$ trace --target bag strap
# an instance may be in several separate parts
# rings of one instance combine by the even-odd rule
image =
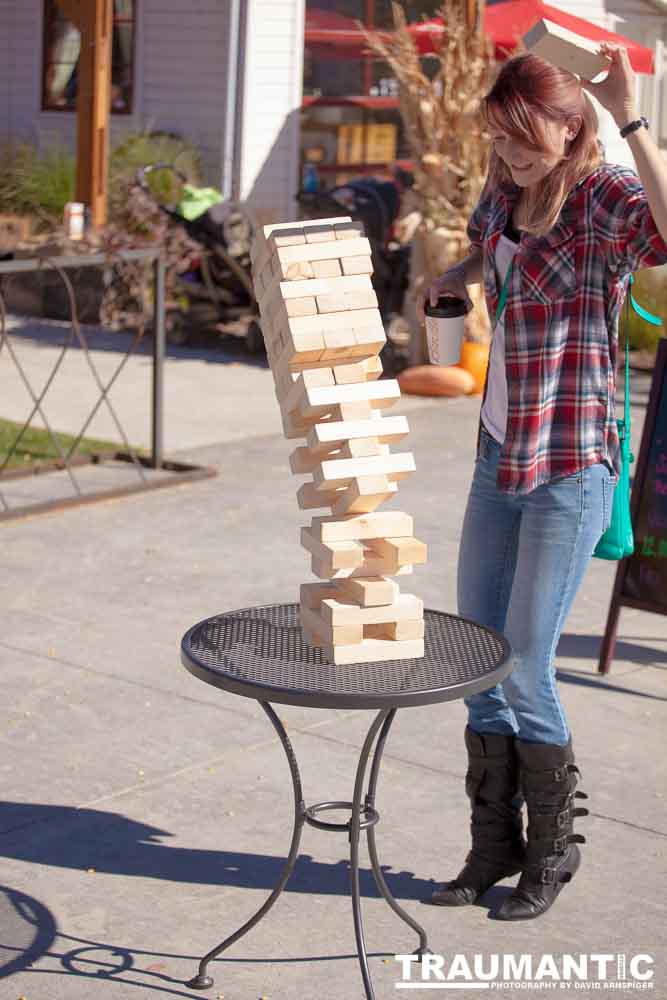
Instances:
[[[624,414],[625,434],[629,436],[630,424],[629,381],[629,361],[628,356],[629,346],[629,330],[626,329],[625,346],[625,383]],[[663,325],[663,319],[652,314],[641,306],[636,300],[632,292],[632,286],[635,280],[634,275],[630,272],[628,287],[630,302],[636,314],[646,321],[655,326],[659,326]]]
[[[508,289],[510,274],[514,261],[512,259],[507,270],[501,291],[495,317],[494,330],[505,307],[507,298]]]

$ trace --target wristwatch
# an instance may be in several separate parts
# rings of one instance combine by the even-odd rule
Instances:
[[[620,135],[624,138],[641,127],[644,126],[647,130],[649,127],[649,123],[646,117],[642,115],[641,117],[627,124],[622,128],[620,130]]]

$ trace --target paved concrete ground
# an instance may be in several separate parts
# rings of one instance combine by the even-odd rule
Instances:
[[[310,576],[297,534],[305,519],[294,501],[298,481],[288,473],[289,444],[280,433],[269,371],[233,350],[192,362],[176,351],[168,364],[167,451],[176,457],[217,466],[218,478],[2,525],[1,583],[3,694],[0,706],[1,843],[3,893],[0,900],[0,1000],[146,1000],[153,997],[222,997],[226,1000],[357,1000],[363,996],[354,944],[344,837],[307,828],[294,878],[271,914],[212,967],[216,986],[203,995],[185,987],[201,955],[255,912],[276,880],[289,843],[292,807],[288,769],[281,749],[258,704],[219,692],[193,678],[179,665],[179,638],[192,623],[221,610],[296,598],[299,583]],[[468,847],[468,807],[464,786],[463,703],[400,711],[388,744],[379,787],[377,841],[389,886],[428,931],[432,950],[451,960],[455,955],[531,954],[536,965],[546,953],[649,953],[655,958],[655,997],[667,997],[666,810],[667,619],[624,609],[613,673],[602,680],[595,672],[615,566],[594,560],[569,618],[557,654],[558,677],[592,814],[575,824],[587,837],[581,871],[547,914],[535,921],[500,924],[488,916],[516,879],[493,888],[478,906],[454,910],[423,906],[434,882],[456,874]],[[404,482],[393,505],[414,514],[417,534],[429,544],[430,560],[411,577],[411,587],[431,607],[455,611],[456,549],[472,467],[479,397],[449,400],[401,400],[395,412],[408,412],[417,474]],[[358,751],[373,714],[325,711],[280,708],[295,746],[308,802],[350,798]],[[363,908],[377,1000],[393,997],[399,974],[393,954],[412,950],[416,939],[376,894],[363,851]],[[633,416],[638,436],[647,380],[635,379]],[[117,405],[131,409],[144,391],[136,381]],[[506,986],[496,996],[517,995]]]

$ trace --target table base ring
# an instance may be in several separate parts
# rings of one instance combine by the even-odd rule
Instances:
[[[318,813],[331,810],[346,809],[352,811],[353,803],[349,801],[328,801],[319,803],[309,807],[305,811],[305,820],[309,825],[324,830],[349,833],[351,828],[351,819],[346,822],[330,822],[316,819]],[[360,830],[370,828],[379,822],[380,816],[376,810],[367,804],[363,804],[359,810],[364,816],[359,825]]]

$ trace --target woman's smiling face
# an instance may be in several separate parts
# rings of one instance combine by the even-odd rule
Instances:
[[[536,185],[549,174],[567,152],[567,145],[576,134],[576,128],[546,120],[543,127],[552,150],[548,153],[528,147],[497,126],[492,126],[491,133],[494,150],[507,166],[517,186],[526,187]]]

